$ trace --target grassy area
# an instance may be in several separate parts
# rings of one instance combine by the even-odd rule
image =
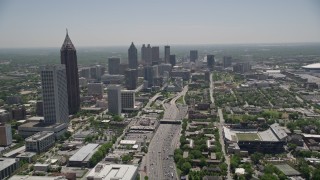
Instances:
[[[176,102],[178,104],[184,104],[183,100],[183,96],[182,96],[178,98]]]
[[[257,133],[236,133],[237,137],[239,141],[259,141],[260,139]]]

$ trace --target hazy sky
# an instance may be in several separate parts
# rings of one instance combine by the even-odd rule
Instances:
[[[0,48],[13,47],[60,47],[65,37],[65,29],[68,28],[70,36],[76,47],[83,46],[98,46],[129,45],[132,41],[139,45],[143,43],[160,44],[216,44],[249,43],[276,43],[299,42],[320,42],[320,0],[222,0],[218,1],[212,0],[104,0],[0,0]]]

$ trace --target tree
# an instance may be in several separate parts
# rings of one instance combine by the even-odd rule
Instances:
[[[188,174],[190,169],[191,169],[192,166],[191,165],[189,162],[184,162],[181,167],[181,171],[182,170],[184,174]]]
[[[320,169],[315,169],[313,172],[313,179],[320,179]]]
[[[262,153],[256,152],[251,155],[251,160],[255,163],[253,164],[258,164],[259,162],[264,156]]]
[[[130,161],[132,160],[132,156],[128,155],[124,155],[123,157],[122,155],[122,162],[124,162],[126,164]]]

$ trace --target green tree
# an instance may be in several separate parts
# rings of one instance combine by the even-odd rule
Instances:
[[[181,171],[182,170],[184,174],[188,174],[192,166],[191,165],[189,162],[184,162],[181,167]]]
[[[251,155],[251,160],[252,160],[254,164],[258,164],[259,162],[264,156],[262,153],[256,152]]]
[[[315,180],[320,179],[320,169],[315,169],[313,172],[312,180],[313,179]]]

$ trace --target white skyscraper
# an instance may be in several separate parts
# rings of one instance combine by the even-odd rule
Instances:
[[[44,122],[48,124],[63,123],[69,123],[68,99],[67,88],[66,71],[65,66],[61,65],[52,65],[50,66],[45,66],[41,67],[42,94],[43,98],[43,106],[44,118]]]

